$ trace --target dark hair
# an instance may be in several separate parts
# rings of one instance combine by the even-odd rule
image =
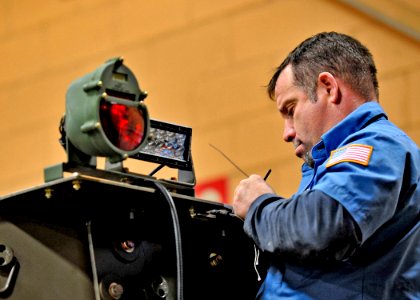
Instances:
[[[286,58],[276,70],[267,87],[267,91],[270,98],[274,100],[274,95],[276,82],[281,72],[290,64],[293,71],[295,84],[306,92],[312,101],[316,101],[317,78],[320,73],[326,71],[346,82],[355,91],[366,100],[371,100],[373,90],[377,99],[379,98],[378,83],[376,75],[377,71],[371,54],[369,50],[357,40],[347,35],[334,32],[322,32],[307,39],[297,46]]]

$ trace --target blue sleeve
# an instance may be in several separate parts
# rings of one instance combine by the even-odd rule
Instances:
[[[338,202],[319,191],[307,191],[290,199],[284,199],[273,194],[266,194],[259,197],[251,206],[247,214],[244,225],[245,232],[251,237],[259,248],[265,251],[301,259],[342,260],[350,256],[358,246],[360,242],[358,229],[351,217]]]
[[[370,159],[367,166],[351,162],[343,162],[327,167],[323,166],[319,168],[312,188],[322,192],[341,203],[351,215],[361,230],[363,243],[367,239],[394,216],[399,209],[409,207],[408,201],[416,201],[410,194],[418,182],[418,178],[412,178],[417,173],[413,171],[419,165],[418,148],[405,134],[383,124],[367,132],[363,132],[349,138],[345,144],[359,144],[368,145],[373,147]],[[419,207],[413,207],[414,216]]]

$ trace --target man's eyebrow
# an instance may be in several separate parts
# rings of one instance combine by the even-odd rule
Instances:
[[[288,110],[288,107],[287,107],[290,103],[294,103],[297,101],[293,98],[289,98],[283,101],[282,102],[279,108],[278,107],[279,112],[283,114],[287,114]]]

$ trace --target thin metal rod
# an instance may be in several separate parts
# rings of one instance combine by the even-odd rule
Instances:
[[[239,172],[241,172],[244,176],[248,177],[250,176],[246,173],[235,163],[226,155],[219,149],[213,145],[211,144],[208,145],[210,146],[217,151],[229,161]]]

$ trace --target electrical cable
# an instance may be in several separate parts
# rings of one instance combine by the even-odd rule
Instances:
[[[168,203],[171,213],[173,223],[174,231],[176,253],[177,269],[177,300],[183,300],[183,268],[182,253],[181,234],[178,215],[176,209],[175,204],[172,197],[168,191],[163,185],[156,181],[152,181],[157,188],[163,195],[165,199]]]
[[[89,248],[89,252],[92,270],[93,279],[93,283],[95,298],[95,300],[100,300],[100,295],[98,282],[98,278],[96,265],[96,261],[94,251],[93,241],[91,227],[91,221],[88,221],[86,224],[88,236]]]

